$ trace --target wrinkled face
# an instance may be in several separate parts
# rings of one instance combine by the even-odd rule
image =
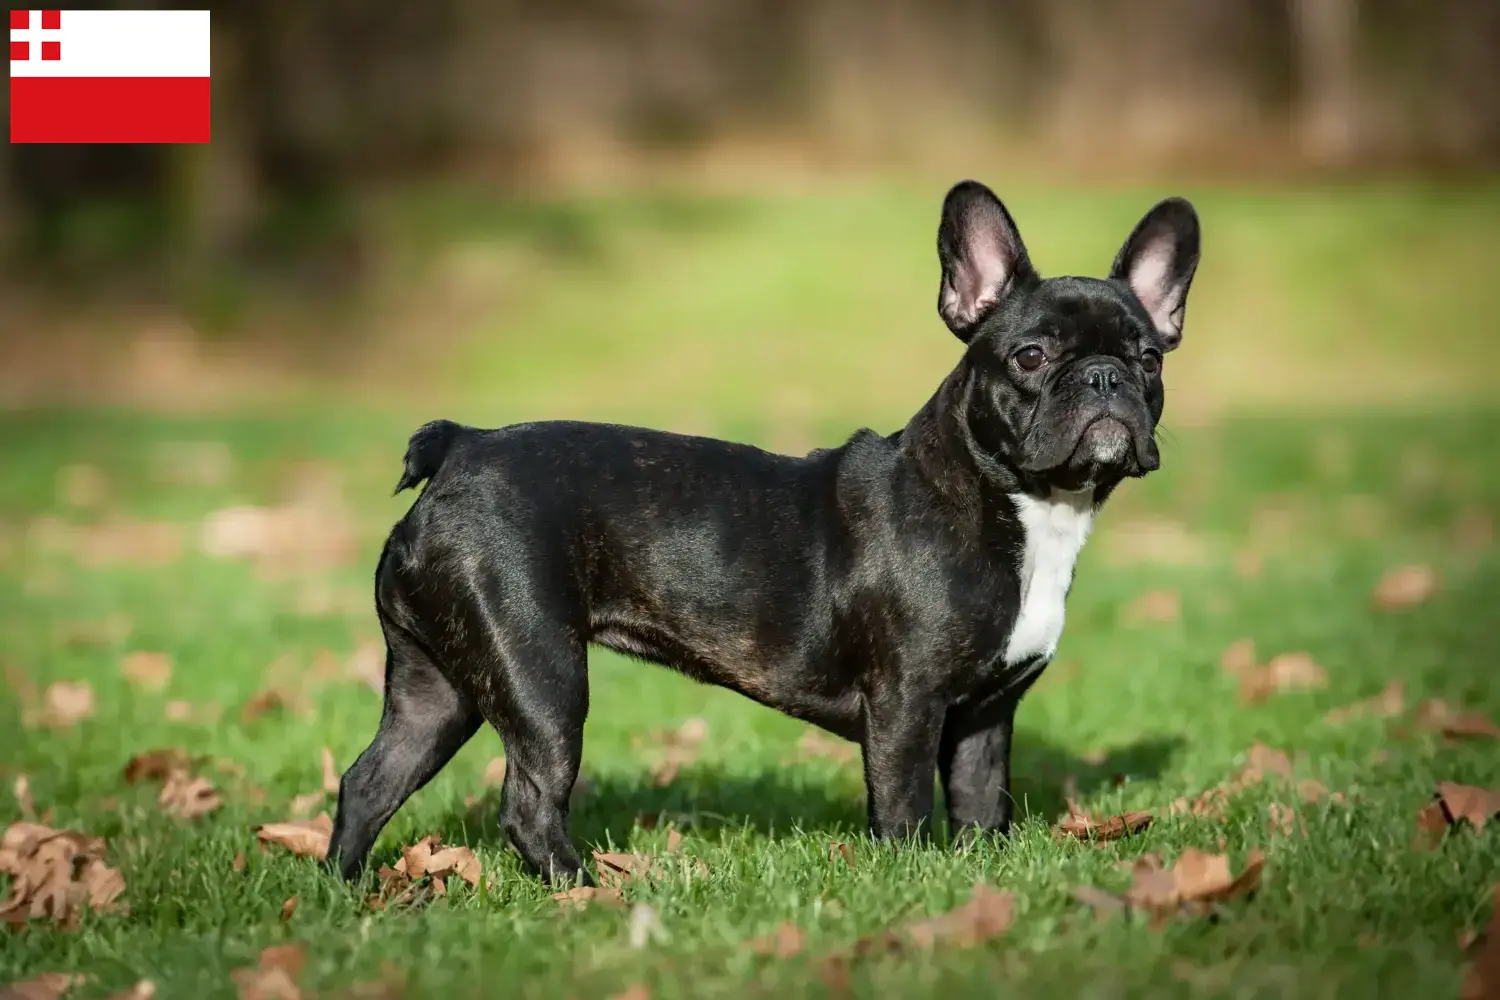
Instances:
[[[981,445],[1003,455],[1011,466],[1055,487],[1076,490],[1146,473],[1160,466],[1154,431],[1163,409],[1163,348],[1148,315],[1131,297],[1103,280],[1064,278],[1041,282],[1035,289],[1013,295],[986,319],[970,342],[968,357],[979,391],[971,399],[970,425]]]
[[[1033,486],[1074,490],[1110,485],[1127,476],[1142,476],[1160,466],[1154,434],[1164,403],[1163,356],[1180,344],[1187,294],[1198,261],[1199,235],[1196,213],[1179,198],[1161,202],[1143,218],[1121,248],[1107,279],[1069,277],[1044,280],[1035,273],[1012,218],[989,190],[973,181],[953,187],[945,202],[937,243],[943,270],[938,309],[952,331],[969,346],[959,372],[967,386],[964,419],[975,444]]]

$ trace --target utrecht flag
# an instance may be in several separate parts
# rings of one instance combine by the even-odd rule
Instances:
[[[10,10],[10,142],[17,143],[207,143],[210,139],[210,11]]]

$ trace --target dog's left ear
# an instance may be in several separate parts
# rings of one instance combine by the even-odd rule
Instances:
[[[1199,260],[1200,234],[1198,217],[1192,205],[1183,198],[1170,198],[1160,202],[1137,224],[1114,261],[1109,278],[1126,282],[1151,317],[1165,350],[1171,351],[1181,343],[1187,296]]]

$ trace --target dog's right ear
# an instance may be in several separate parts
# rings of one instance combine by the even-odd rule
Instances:
[[[946,324],[961,341],[967,343],[988,311],[1015,288],[1039,280],[1030,263],[1024,244],[1009,212],[991,190],[979,182],[968,180],[955,185],[945,197],[937,243],[942,272],[938,309]]]

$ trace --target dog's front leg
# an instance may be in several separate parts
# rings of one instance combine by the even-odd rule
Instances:
[[[1016,700],[1001,703],[980,715],[952,712],[945,721],[938,759],[938,766],[948,810],[951,832],[957,843],[966,843],[981,835],[991,833],[1008,834],[1012,821],[1013,801],[1010,790],[1010,758]]]
[[[944,706],[927,694],[906,690],[899,683],[876,684],[866,691],[863,753],[870,833],[881,838],[927,835],[930,831],[934,803],[933,780],[942,728]]]

